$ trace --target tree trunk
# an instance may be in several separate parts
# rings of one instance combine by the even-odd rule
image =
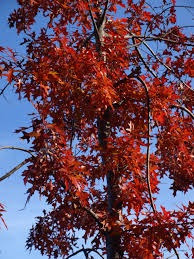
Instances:
[[[120,226],[118,225],[119,219],[119,213],[121,209],[118,205],[119,205],[118,196],[119,198],[119,181],[118,177],[115,177],[113,170],[107,169],[107,173],[106,177],[107,181],[107,212],[111,227],[110,231],[106,232],[106,241],[107,259],[118,259],[122,258],[121,244],[120,231]],[[111,134],[111,129],[110,124],[111,120],[112,108],[109,106],[105,111],[101,118],[98,118],[97,124],[98,130],[98,138],[102,151],[102,160],[105,167],[108,162],[108,157],[106,156],[107,146],[107,139]],[[106,12],[108,4],[108,1],[106,1],[105,8],[102,12],[102,10],[95,16],[98,17],[98,21],[96,23],[95,21],[90,7],[90,15],[93,23],[94,29],[94,33],[96,41],[96,49],[99,54],[100,59],[106,62],[106,53],[101,50],[102,45],[103,47],[104,38],[106,34],[104,30],[105,25],[107,20],[106,16]],[[114,222],[114,225],[111,223]]]
[[[106,241],[107,259],[118,259],[122,258],[121,240],[120,235],[119,217],[121,209],[121,205],[118,198],[120,193],[119,186],[119,177],[114,174],[113,170],[107,170],[107,176],[106,174],[107,184],[107,209],[108,217],[111,223],[111,228],[109,232],[106,233]],[[100,145],[102,149],[102,160],[105,166],[106,166],[108,159],[109,158],[103,155],[106,154],[107,146],[107,138],[110,137],[111,131],[110,125],[111,115],[111,107],[108,107],[104,113],[103,117],[100,119],[98,119],[98,136]],[[114,222],[113,226],[112,222]]]

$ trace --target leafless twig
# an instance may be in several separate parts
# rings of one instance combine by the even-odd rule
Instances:
[[[76,255],[82,252],[85,253],[83,252],[88,252],[86,253],[90,252],[88,253],[93,252],[94,252],[99,255],[102,259],[104,259],[102,255],[97,251],[95,249],[87,248],[83,248],[75,252],[66,258],[67,259],[71,258]]]

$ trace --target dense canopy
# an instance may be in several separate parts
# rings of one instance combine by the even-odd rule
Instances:
[[[29,158],[22,163],[28,165],[23,173],[24,183],[29,183],[28,199],[36,192],[45,197],[52,210],[44,211],[30,231],[27,248],[34,247],[49,256],[69,258],[75,254],[82,251],[87,259],[90,253],[97,258],[128,258],[141,259],[162,258],[164,248],[173,253],[179,258],[178,249],[191,235],[191,214],[194,205],[190,202],[170,211],[156,202],[163,177],[169,177],[174,197],[179,192],[187,193],[193,186],[192,156],[192,102],[193,92],[191,85],[194,72],[193,50],[194,46],[194,38],[184,26],[180,26],[176,21],[176,10],[182,6],[177,7],[175,0],[146,1],[142,0],[79,0],[18,0],[19,8],[13,11],[9,18],[9,27],[15,27],[22,36],[27,56],[21,56],[13,50],[1,47],[1,60],[2,76],[6,76],[9,84],[13,84],[19,97],[28,99],[37,111],[31,118],[30,128],[21,127],[17,132],[30,143]],[[75,249],[81,244],[80,236],[90,243],[88,247]]]

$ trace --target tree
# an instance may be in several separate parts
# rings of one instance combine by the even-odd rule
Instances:
[[[97,257],[112,259],[119,258],[162,258],[162,248],[172,251],[179,258],[177,248],[191,236],[193,204],[191,202],[171,211],[162,206],[155,206],[162,179],[166,175],[171,181],[171,188],[175,197],[178,192],[187,193],[193,186],[192,163],[192,96],[191,79],[194,73],[192,56],[194,44],[194,37],[186,34],[185,28],[176,25],[176,1],[159,0],[156,7],[151,1],[93,0],[68,1],[58,0],[47,1],[41,0],[17,0],[20,7],[9,16],[9,27],[17,27],[17,32],[25,36],[22,43],[26,49],[26,58],[21,57],[12,50],[1,47],[1,75],[7,77],[8,83],[1,91],[1,95],[9,85],[13,84],[20,98],[26,98],[36,109],[29,128],[22,127],[15,132],[22,134],[22,138],[31,143],[30,150],[16,147],[2,147],[16,149],[29,153],[29,157],[0,179],[5,179],[25,164],[28,168],[23,172],[24,182],[29,184],[27,203],[35,191],[46,197],[47,203],[51,206],[51,211],[43,211],[43,216],[37,218],[37,224],[31,228],[27,243],[27,248],[35,248],[48,256],[70,258],[82,251],[87,259],[92,252]],[[83,230],[83,239],[91,241],[91,247],[74,250],[78,242],[77,231]],[[34,25],[41,15],[41,31],[35,30]]]

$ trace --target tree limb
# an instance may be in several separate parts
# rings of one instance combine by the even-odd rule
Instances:
[[[147,117],[147,146],[146,163],[146,178],[148,189],[149,197],[151,206],[154,213],[156,213],[156,210],[152,195],[150,180],[150,134],[151,130],[150,123],[151,112],[150,107],[150,100],[148,88],[144,80],[143,80],[138,76],[137,75],[137,80],[143,85],[146,93],[147,105],[148,112]]]
[[[105,19],[108,6],[109,0],[106,0],[106,1],[103,13],[100,20],[100,26],[103,24]]]
[[[81,205],[79,201],[79,203],[81,208],[87,212],[96,222],[102,229],[104,227],[102,223],[100,221],[98,217],[94,211],[88,208]]]
[[[35,157],[33,154],[33,151],[31,150],[26,149],[18,147],[12,146],[2,146],[1,148],[0,146],[0,150],[9,149],[13,150],[17,150],[22,151],[28,153],[32,156]]]
[[[142,42],[152,54],[156,59],[157,60],[158,60],[160,64],[161,64],[168,70],[172,73],[179,79],[181,83],[185,85],[187,88],[191,89],[185,82],[181,80],[177,74],[171,69],[173,68],[171,68],[162,61],[156,54],[148,44],[144,41],[142,41]]]
[[[78,201],[79,205],[81,208],[82,209],[86,211],[95,221],[99,226],[100,228],[104,228],[104,225],[100,222],[99,218],[93,210],[84,206],[81,206],[83,205],[79,202],[81,201]],[[64,184],[61,180],[61,186],[65,189],[66,189]],[[77,200],[74,196],[73,199],[77,201]]]
[[[133,43],[138,54],[146,69],[156,78],[157,76],[153,70],[148,66],[143,57],[140,51],[136,45],[136,42],[134,38],[132,38]],[[143,42],[142,40],[141,43]]]
[[[25,159],[24,161],[19,164],[11,170],[1,177],[0,178],[0,182],[9,177],[23,166],[29,162],[28,159]]]
[[[71,258],[76,255],[82,252],[85,252],[83,253],[88,252],[86,253],[90,252],[88,253],[93,252],[94,252],[99,255],[102,259],[104,259],[102,255],[97,251],[93,249],[89,248],[83,248],[75,252],[66,258],[67,259]]]
[[[194,118],[194,114],[187,108],[183,106],[179,105],[173,105],[169,107],[174,108],[180,109],[184,111],[190,115],[193,120]]]
[[[94,29],[94,33],[95,33],[96,40],[100,42],[100,37],[98,28],[96,22],[95,22],[93,14],[91,8],[89,1],[90,0],[87,0],[88,5],[89,9],[89,13],[92,20],[93,25]]]
[[[3,95],[4,92],[9,85],[10,83],[9,82],[1,89],[0,94],[1,95]]]
[[[130,34],[125,36],[125,38],[131,39],[135,38],[144,40],[149,41],[163,41],[175,44],[175,43],[178,44],[179,42],[174,40],[170,39],[160,36],[146,36],[131,34],[130,32]],[[186,46],[190,46],[193,47],[194,45],[194,44],[190,43],[183,43],[181,42],[179,43]]]

